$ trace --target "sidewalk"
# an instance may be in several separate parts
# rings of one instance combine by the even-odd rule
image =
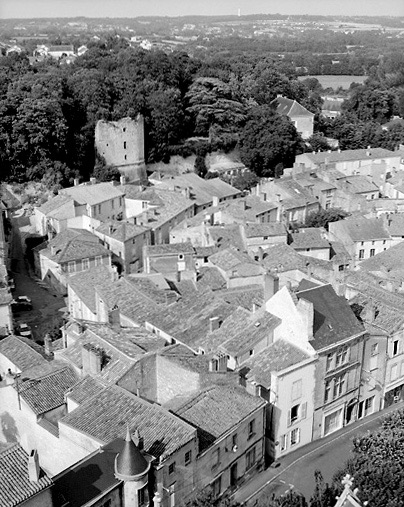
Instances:
[[[319,440],[314,441],[281,458],[279,468],[268,468],[239,488],[232,496],[232,500],[244,504],[248,502],[261,492],[265,488],[278,479],[280,479],[283,473],[308,456],[316,452],[331,446],[336,441],[345,437],[351,438],[358,430],[364,431],[375,422],[394,410],[404,407],[404,401],[391,406],[388,408],[373,414],[363,419],[357,421]]]

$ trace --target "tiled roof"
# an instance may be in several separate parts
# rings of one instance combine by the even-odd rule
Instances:
[[[190,189],[191,194],[191,198],[194,198],[197,205],[204,205],[212,202],[213,196],[217,196],[220,199],[238,195],[242,192],[216,177],[215,178],[207,180],[200,178],[196,173],[186,173],[184,174],[167,179],[163,179],[159,186],[169,188]]]
[[[296,207],[304,207],[310,204],[318,202],[318,201],[311,193],[308,189],[301,185],[296,180],[289,178],[281,178],[275,181],[277,186],[281,191],[288,196],[282,198],[282,202],[283,206],[287,209],[292,209]]]
[[[298,298],[302,298],[313,303],[314,309],[313,338],[310,342],[314,349],[318,350],[331,345],[335,344],[352,336],[364,332],[363,325],[358,321],[345,298],[337,295],[331,285],[320,286],[296,293]]]
[[[271,223],[247,223],[244,227],[246,238],[262,237],[283,236],[287,236],[286,228],[284,223],[278,222]]]
[[[404,241],[403,241],[383,251],[368,259],[361,261],[359,265],[360,271],[375,272],[375,273],[379,272],[384,278],[387,277],[389,278],[394,277],[395,272],[403,270],[404,248]]]
[[[347,232],[353,241],[364,241],[384,239],[390,239],[390,236],[385,227],[382,219],[360,218],[348,218],[341,221],[335,222],[341,225]],[[330,226],[332,229],[332,224]]]
[[[52,485],[52,481],[46,474],[41,471],[39,479],[37,482],[30,481],[28,473],[28,453],[17,443],[0,452],[0,503],[1,507],[15,507],[24,503],[35,495],[48,488]]]
[[[46,363],[46,360],[37,352],[31,347],[17,337],[13,336],[10,336],[0,341],[0,354],[4,355],[12,363],[20,370],[23,372],[34,366],[41,366]]]
[[[37,209],[42,213],[46,215],[57,210],[62,206],[69,202],[73,202],[72,196],[60,194],[56,196],[51,198],[39,207]]]
[[[343,183],[345,182],[349,185],[344,188],[354,193],[365,193],[378,191],[379,189],[376,184],[369,180],[366,176],[358,175],[352,175],[350,176],[346,176],[338,180],[338,183]]]
[[[244,363],[243,367],[248,369],[247,378],[263,386],[268,389],[271,384],[271,373],[275,372],[279,372],[294,365],[296,365],[310,357],[307,353],[285,340],[279,339],[268,347],[263,350],[258,354],[253,356]]]
[[[158,255],[171,254],[175,255],[182,254],[194,254],[194,248],[190,242],[185,242],[181,243],[164,244],[154,245],[147,245],[147,252],[149,256]]]
[[[387,219],[386,222],[386,228],[392,237],[393,236],[398,236],[401,238],[404,234],[404,213],[397,213],[395,214],[390,214]]]
[[[263,269],[258,263],[254,261],[246,254],[237,250],[238,249],[230,247],[225,249],[220,250],[209,258],[209,262],[225,271],[236,271],[238,276],[243,276],[242,271],[247,269],[246,266],[248,266],[249,270],[248,276],[258,275],[263,273]]]
[[[297,102],[297,101],[281,96],[279,96],[270,103],[275,105],[277,113],[281,115],[286,115],[290,117],[301,116],[308,116],[312,117],[315,115],[309,111]]]
[[[74,51],[74,46],[72,45],[57,45],[55,46],[51,46],[48,50],[49,53],[52,52],[71,51]]]
[[[101,224],[96,230],[98,232],[116,240],[122,242],[132,239],[150,230],[146,227],[141,226],[122,221],[108,221]]]
[[[259,397],[251,396],[244,390],[238,387],[220,386],[212,387],[195,395],[179,408],[175,412],[183,419],[198,428],[199,440],[199,449],[202,451],[209,447],[217,439],[224,435],[243,421],[250,415],[260,408],[265,406],[266,402]]]
[[[95,287],[108,283],[112,283],[115,271],[111,267],[104,265],[100,265],[89,270],[70,275],[68,284],[74,291],[88,308],[94,313],[96,312]]]
[[[296,250],[301,249],[315,248],[319,249],[330,248],[330,244],[325,237],[325,233],[324,229],[320,228],[303,228],[291,234],[292,242],[291,246]]]
[[[237,308],[225,302],[219,298],[215,297],[213,292],[207,292],[193,295],[191,298],[186,298],[166,307],[163,311],[157,308],[147,319],[150,324],[154,325],[179,341],[197,350],[199,342],[210,332],[210,318],[217,317],[222,320],[226,319]]]
[[[100,392],[104,387],[104,385],[94,378],[90,376],[87,376],[81,380],[71,387],[73,388],[66,392],[66,396],[67,396],[74,401],[79,404],[89,399],[93,396]]]
[[[244,308],[249,311],[253,311],[254,305],[261,307],[264,301],[264,293],[262,285],[249,285],[245,286],[230,288],[226,288],[219,290],[215,292],[215,296],[220,298],[230,304]]]
[[[219,248],[226,248],[230,246],[234,247],[244,252],[245,246],[241,230],[240,225],[217,225],[208,228],[211,237],[215,245]]]
[[[197,285],[199,289],[208,288],[214,291],[221,289],[226,287],[226,281],[221,274],[217,268],[213,267],[199,267],[199,272],[197,280]]]
[[[50,373],[45,376],[30,380],[23,380],[13,388],[18,389],[20,396],[37,415],[47,412],[64,404],[64,394],[76,383],[78,379],[76,375],[70,367],[65,367],[63,369]]]
[[[81,405],[72,412],[68,414],[60,421],[59,425],[65,424],[102,442],[106,443],[117,438],[123,438],[126,433],[127,423],[132,430],[137,429],[144,439],[144,449],[150,454],[156,457],[167,457],[193,439],[195,435],[195,429],[187,423],[171,414],[157,404],[150,403],[116,386],[110,386]]]
[[[200,341],[200,346],[207,352],[211,352],[215,353],[219,351],[225,352],[233,357],[239,357],[253,349],[256,344],[264,340],[269,341],[271,335],[274,329],[280,324],[281,320],[263,309],[253,314],[243,308],[239,308],[224,321],[218,329],[210,333],[205,339]]]
[[[265,268],[271,270],[275,270],[282,272],[294,269],[302,269],[306,267],[308,262],[307,258],[304,257],[295,251],[290,245],[284,244],[277,244],[265,251],[263,261],[261,261],[261,265]]]
[[[124,193],[120,186],[116,186],[109,182],[103,182],[103,183],[79,185],[63,189],[59,191],[59,194],[71,196],[78,204],[83,205],[87,204],[94,205],[116,198],[123,197]]]
[[[79,229],[68,229],[56,235],[53,239],[48,242],[47,248],[40,250],[40,254],[50,259],[59,264],[65,263],[74,260],[80,260],[86,258],[91,258],[97,256],[111,256],[110,252],[101,245],[98,237],[88,231]],[[51,251],[54,247],[54,253]]]
[[[381,148],[372,148],[370,149],[359,149],[338,151],[313,153],[306,153],[305,156],[309,157],[312,162],[318,164],[323,164],[327,158],[328,163],[359,160],[376,159],[383,159],[398,156],[392,151]]]

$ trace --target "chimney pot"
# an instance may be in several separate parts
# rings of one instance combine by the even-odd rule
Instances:
[[[220,322],[219,317],[212,317],[209,319],[210,323],[210,332],[212,332],[220,328]]]
[[[96,179],[95,177],[91,177],[90,179],[90,183],[91,185],[95,185],[96,183]]]
[[[40,475],[39,457],[36,449],[35,449],[31,451],[31,452],[28,459],[28,472],[29,480],[32,482],[38,482]]]
[[[212,196],[212,205],[213,207],[217,207],[219,204],[219,197],[217,196]]]

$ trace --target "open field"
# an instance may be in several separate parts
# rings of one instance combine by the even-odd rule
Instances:
[[[352,82],[363,84],[368,76],[339,75],[312,75],[308,76],[299,76],[298,79],[303,80],[309,78],[315,78],[319,81],[323,88],[330,88],[336,89],[341,87],[348,90]]]

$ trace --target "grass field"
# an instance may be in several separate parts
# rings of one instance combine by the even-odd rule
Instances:
[[[320,83],[324,89],[329,88],[337,89],[337,88],[341,87],[348,90],[350,86],[353,82],[362,84],[368,76],[339,75],[313,75],[311,76],[299,76],[298,80],[303,80],[309,78],[316,78]]]

